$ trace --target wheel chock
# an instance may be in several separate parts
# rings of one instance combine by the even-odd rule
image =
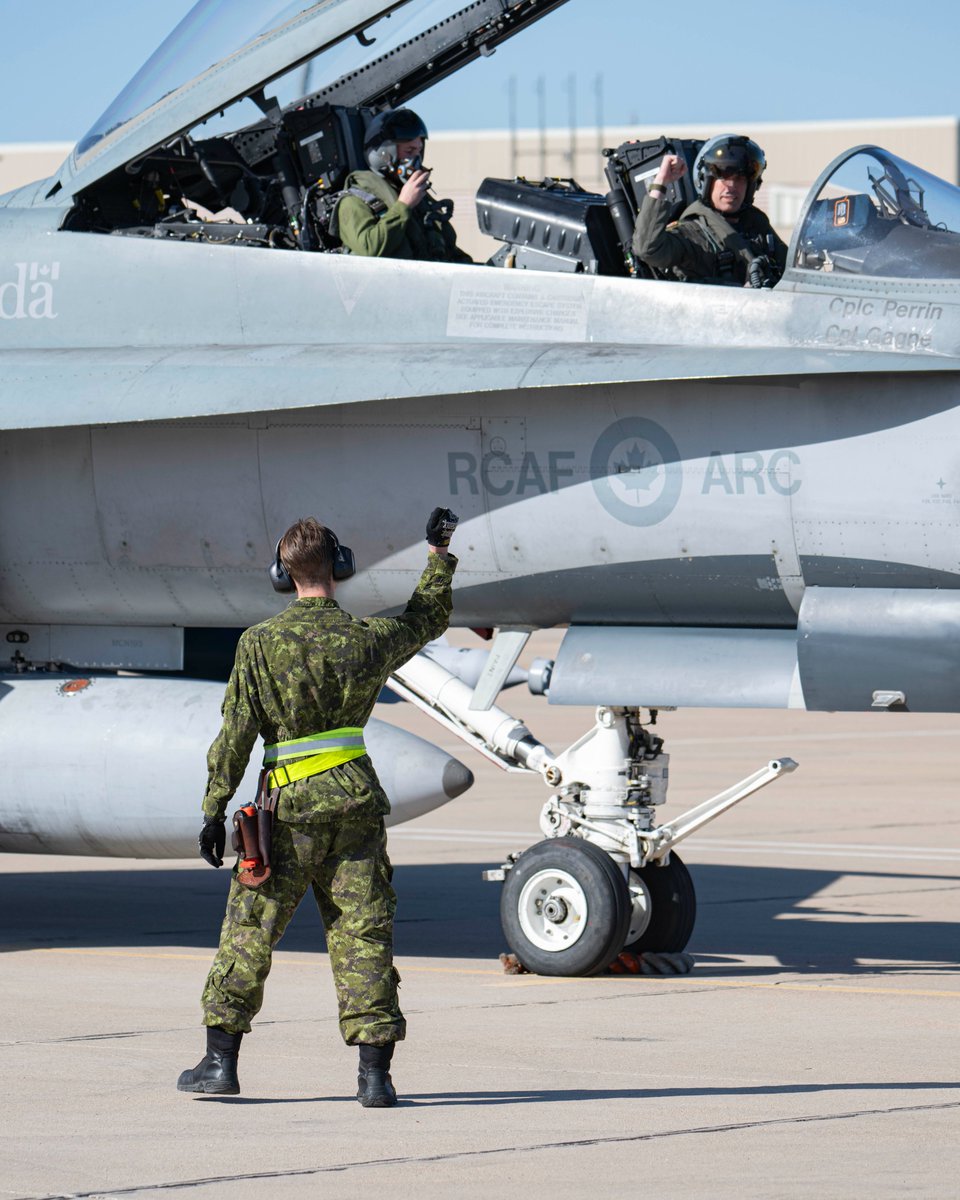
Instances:
[[[664,976],[688,974],[692,972],[695,961],[692,955],[684,953],[666,953],[644,952],[639,955],[629,951],[624,951],[607,967],[610,974],[642,974],[647,976],[658,975]]]
[[[499,955],[499,960],[505,974],[510,975],[516,975],[530,973],[526,967],[520,962],[516,955],[504,952]]]

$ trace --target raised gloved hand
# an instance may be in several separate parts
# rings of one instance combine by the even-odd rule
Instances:
[[[459,519],[450,509],[437,507],[431,513],[426,526],[426,539],[429,544],[436,547],[447,547],[458,524]]]
[[[777,281],[779,273],[776,263],[767,255],[762,255],[755,258],[750,262],[748,272],[750,288],[768,289],[773,287]]]
[[[211,865],[218,868],[223,865],[223,857],[226,841],[225,821],[221,820],[208,820],[204,823],[198,838],[199,852],[201,857]]]

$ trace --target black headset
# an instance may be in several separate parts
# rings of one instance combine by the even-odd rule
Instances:
[[[333,530],[327,530],[333,540],[334,546],[332,569],[332,576],[335,581],[341,582],[350,578],[356,573],[356,563],[354,553],[349,547],[341,545]],[[281,559],[280,552],[282,537],[277,542],[274,561],[270,566],[268,572],[274,590],[281,593],[292,593],[297,589]]]

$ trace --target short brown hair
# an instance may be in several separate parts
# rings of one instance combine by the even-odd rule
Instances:
[[[312,517],[300,519],[286,531],[281,540],[279,550],[282,563],[296,584],[303,586],[326,586],[331,583],[333,563],[337,541],[333,532]]]

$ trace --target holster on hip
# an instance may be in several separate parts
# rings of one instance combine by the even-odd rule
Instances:
[[[260,777],[256,803],[243,806],[233,816],[232,846],[241,858],[238,867],[238,880],[244,886],[254,888],[265,882],[271,875],[272,834],[279,788],[267,788],[268,771],[262,771]]]

